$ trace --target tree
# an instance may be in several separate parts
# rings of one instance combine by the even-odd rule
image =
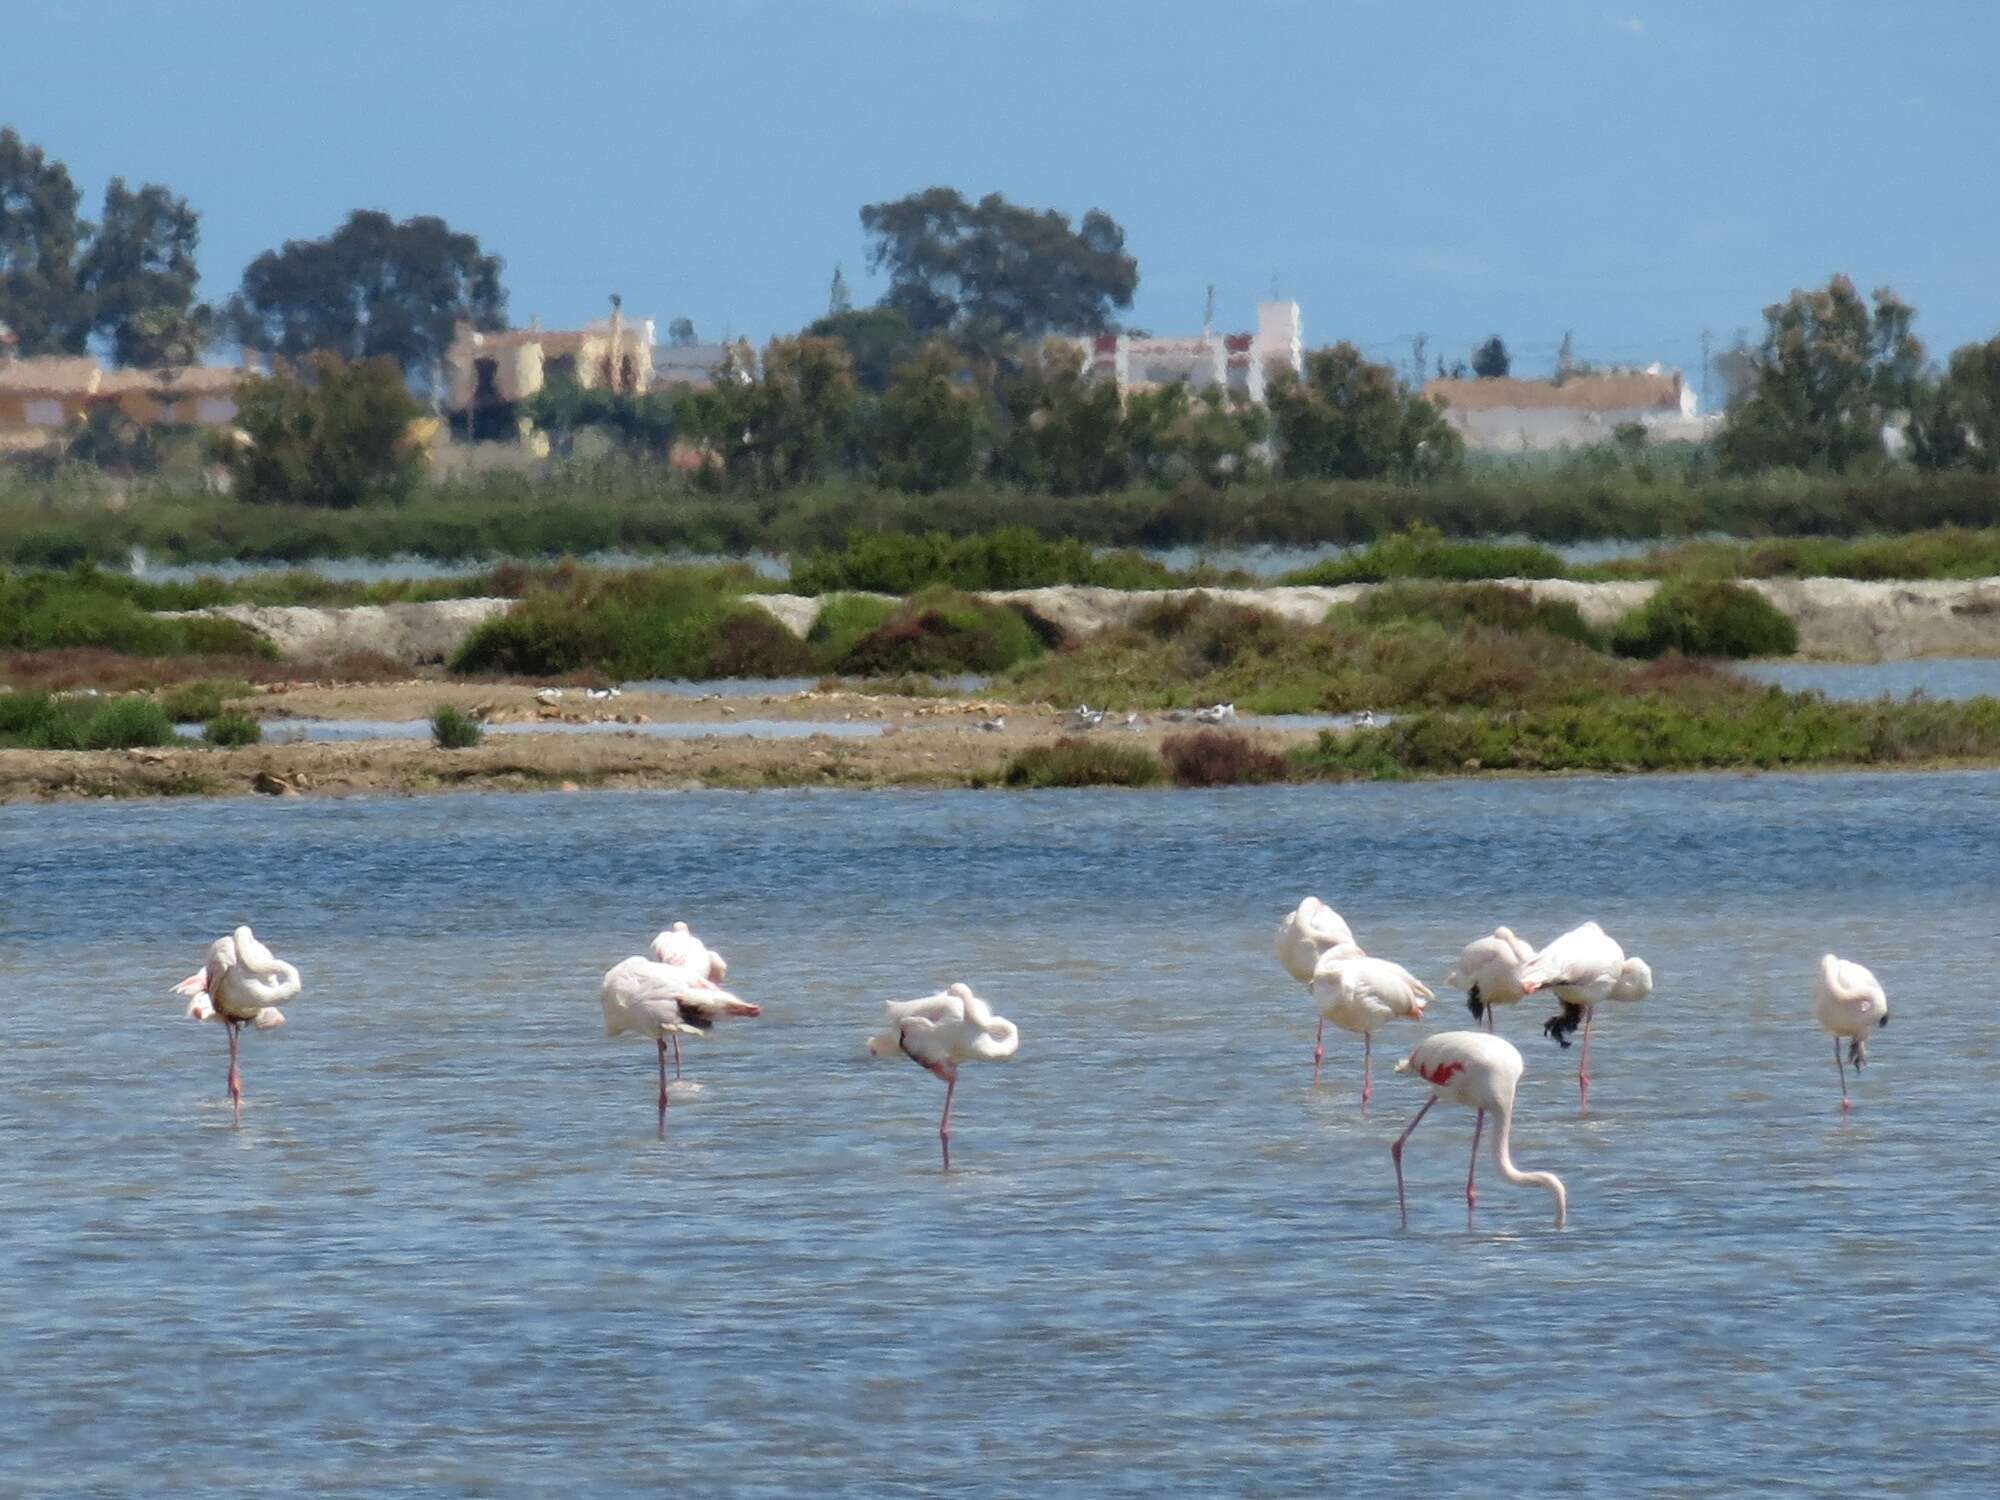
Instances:
[[[115,176],[106,188],[101,217],[78,264],[78,282],[90,308],[91,329],[111,339],[114,360],[123,365],[157,364],[166,353],[181,354],[180,339],[206,321],[192,312],[197,277],[196,252],[199,241],[199,216],[186,201],[159,184],[144,184],[135,192]]]
[[[1071,345],[1050,341],[1026,352],[1015,369],[999,379],[997,393],[1003,428],[997,456],[1002,472],[1029,487],[1064,495],[1100,493],[1126,482],[1129,471],[1120,398],[1114,384],[1095,381],[1084,371],[1082,354]]]
[[[1739,473],[1774,467],[1838,472],[1881,452],[1881,430],[1891,415],[1907,411],[1920,390],[1924,348],[1910,331],[1915,311],[1886,287],[1873,292],[1873,313],[1846,276],[1834,275],[1823,290],[1794,291],[1786,301],[1765,309],[1765,335],[1756,356],[1754,386],[1749,396],[1731,409],[1717,447],[1724,466]]]
[[[675,347],[690,347],[698,344],[698,337],[691,319],[683,316],[672,319],[668,325],[667,332],[669,344]]]
[[[1401,391],[1391,368],[1367,361],[1356,347],[1346,342],[1308,354],[1303,379],[1287,371],[1277,373],[1268,401],[1284,472],[1292,476],[1354,479],[1417,478],[1454,469],[1463,457],[1463,439],[1445,422],[1441,403]]]
[[[1472,352],[1471,367],[1475,377],[1484,379],[1505,378],[1509,373],[1511,366],[1511,358],[1501,337],[1496,333]]]
[[[82,353],[91,324],[88,299],[77,282],[77,251],[88,226],[78,218],[79,195],[63,163],[46,159],[39,148],[26,144],[12,128],[0,129],[0,320],[15,332],[20,355]]]
[[[378,211],[356,211],[332,234],[320,240],[292,241],[253,260],[230,307],[230,320],[238,337],[248,346],[296,358],[327,351],[353,362],[382,356],[394,359],[406,375],[426,376],[451,342],[456,324],[463,320],[482,330],[504,328],[505,294],[499,282],[503,261],[482,251],[475,236],[454,231],[440,218],[424,216],[398,222]]]
[[[973,382],[961,379],[963,360],[947,342],[933,341],[897,370],[879,404],[876,427],[876,447],[881,483],[899,489],[928,492],[966,483],[978,473],[991,439],[991,422],[986,392]]]
[[[832,314],[815,321],[805,329],[806,336],[837,340],[846,348],[858,383],[863,390],[879,395],[886,391],[897,368],[915,357],[921,344],[903,313],[893,308],[877,307]]]
[[[182,308],[160,306],[140,310],[119,324],[115,342],[122,353],[121,363],[165,373],[197,364],[203,351],[213,339],[214,311],[205,305]]]
[[[837,317],[852,311],[852,303],[843,271],[840,265],[836,263],[830,284],[827,317]]]
[[[1073,230],[1069,218],[1053,210],[1036,212],[991,193],[974,205],[952,188],[934,187],[898,200],[867,205],[859,213],[864,231],[872,237],[870,269],[889,271],[890,285],[880,305],[900,311],[918,335],[982,327],[1008,338],[1037,338],[1047,333],[1104,331],[1112,326],[1112,310],[1130,307],[1138,281],[1137,263],[1124,249],[1124,230],[1107,215],[1093,208]]]
[[[279,377],[247,381],[238,395],[237,424],[250,439],[232,457],[239,494],[250,501],[344,508],[372,499],[398,500],[406,496],[418,477],[420,465],[409,439],[410,425],[421,413],[395,361],[384,356],[352,364],[328,353],[310,360],[311,382]]]
[[[1253,451],[1267,436],[1269,420],[1264,408],[1215,388],[1195,392],[1178,382],[1155,390],[1130,393],[1125,404],[1124,440],[1134,470],[1160,483],[1173,483],[1192,475],[1219,485],[1241,478],[1250,470]]]
[[[718,455],[726,477],[768,489],[824,477],[852,461],[859,397],[845,346],[828,338],[774,339],[765,349],[758,378],[743,381],[726,365],[711,388],[689,394],[676,409],[687,431]]]
[[[1943,378],[1923,384],[1911,401],[1905,430],[1911,462],[1930,471],[1967,466],[1985,472],[2000,470],[2000,337],[1983,343],[1966,345],[1953,352]]]

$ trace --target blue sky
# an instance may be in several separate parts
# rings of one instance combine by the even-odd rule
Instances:
[[[1205,287],[1216,285],[1220,323],[1243,326],[1273,285],[1302,302],[1309,344],[1350,338],[1380,358],[1405,359],[1413,333],[1450,358],[1497,330],[1528,374],[1545,371],[1566,328],[1585,357],[1695,365],[1704,327],[1720,347],[1790,288],[1844,269],[1866,288],[1887,282],[1916,304],[1933,353],[2000,331],[2000,199],[1992,192],[2000,112],[1989,65],[2000,52],[2000,6],[1944,0],[1906,6],[1773,0],[1453,0],[960,0],[565,0],[326,0],[315,6],[223,0],[7,0],[0,60],[0,119],[67,162],[93,206],[108,176],[164,181],[203,211],[205,293],[225,295],[250,257],[288,237],[323,235],[355,206],[441,215],[505,257],[513,316],[557,325],[599,315],[612,290],[639,316],[691,316],[704,336],[787,332],[820,313],[836,261],[864,300],[871,294],[858,206],[939,182],[1076,213],[1099,206],[1123,223],[1142,275],[1131,322],[1165,333],[1199,327]]]

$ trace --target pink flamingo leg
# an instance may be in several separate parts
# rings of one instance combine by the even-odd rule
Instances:
[[[1582,1043],[1578,1076],[1580,1100],[1579,1113],[1587,1112],[1589,1080],[1588,1063],[1591,1024],[1594,1013],[1594,1007],[1585,1008]]]
[[[1840,1040],[1837,1035],[1833,1040],[1833,1051],[1840,1080],[1841,1094],[1841,1106],[1844,1117],[1851,1109],[1851,1102],[1845,1081],[1844,1064],[1841,1057]]]
[[[949,1117],[955,1089],[956,1078],[954,1073],[946,1077],[947,1089],[939,1130],[944,1171],[950,1171],[949,1151]]]
[[[1314,1070],[1313,1081],[1316,1087],[1319,1081],[1321,1065],[1323,1058],[1323,1037],[1325,1021],[1323,1017],[1319,1020],[1314,1053]]]
[[[1433,1094],[1420,1110],[1403,1133],[1392,1145],[1391,1152],[1396,1172],[1399,1209],[1403,1228],[1407,1229],[1407,1213],[1402,1165],[1402,1157],[1405,1143],[1427,1112],[1437,1101],[1438,1095]]]
[[[1361,1096],[1361,1106],[1364,1113],[1372,1097],[1372,1033],[1364,1033],[1364,1084]]]
[[[241,1104],[242,1094],[238,1058],[240,1022],[228,1019],[225,1023],[228,1040],[228,1068],[227,1091],[232,1105],[234,1125],[239,1128],[241,1123]]]
[[[658,1113],[658,1131],[660,1139],[664,1139],[664,1130],[668,1104],[668,1097],[666,1067],[667,1045],[665,1038],[661,1037],[656,1042],[658,1054],[659,1072],[659,1087],[657,1103]]]
[[[1475,1179],[1479,1144],[1483,1130],[1484,1112],[1483,1108],[1476,1114],[1475,1132],[1473,1137],[1466,1189],[1466,1197],[1468,1209],[1468,1227],[1471,1228],[1473,1211],[1476,1204],[1476,1194]]]
[[[673,1038],[674,1070],[674,1076],[677,1081],[681,1078],[682,1061],[681,1054],[681,1045],[678,1039],[678,1033],[674,1033]]]

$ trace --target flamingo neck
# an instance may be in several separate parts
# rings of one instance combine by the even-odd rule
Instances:
[[[982,1059],[997,1060],[1011,1056],[1018,1048],[1018,1029],[1014,1023],[1003,1018],[990,1016],[981,1027],[982,1035],[975,1044],[975,1050]]]
[[[1566,1191],[1561,1181],[1555,1174],[1547,1172],[1522,1172],[1513,1163],[1510,1152],[1512,1102],[1510,1098],[1496,1109],[1497,1125],[1494,1136],[1494,1157],[1497,1170],[1504,1179],[1518,1186],[1541,1186],[1555,1199],[1555,1227],[1563,1227],[1566,1222]]]

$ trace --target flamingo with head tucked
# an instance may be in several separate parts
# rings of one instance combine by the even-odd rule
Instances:
[[[1583,1041],[1578,1073],[1580,1109],[1587,1108],[1590,1025],[1596,1006],[1606,1000],[1637,1002],[1653,989],[1653,974],[1644,960],[1627,956],[1594,920],[1563,934],[1519,968],[1519,983],[1525,995],[1546,987],[1552,989],[1563,1006],[1560,1014],[1545,1023],[1544,1031],[1566,1049],[1569,1035],[1582,1025]]]
[[[1521,987],[1521,969],[1535,954],[1534,945],[1515,935],[1512,927],[1495,927],[1490,935],[1468,943],[1444,982],[1454,989],[1465,990],[1465,1007],[1476,1021],[1484,1015],[1488,1032],[1492,1030],[1494,1006],[1519,1004],[1525,992]]]
[[[886,1026],[867,1040],[867,1053],[876,1059],[904,1055],[948,1084],[939,1129],[943,1168],[949,1171],[949,1119],[960,1064],[973,1061],[1004,1060],[1015,1054],[1020,1036],[1014,1023],[993,1013],[989,1005],[963,983],[954,983],[941,993],[906,1001],[886,1003]]]
[[[1280,922],[1274,949],[1282,965],[1299,983],[1310,986],[1321,960],[1331,952],[1347,958],[1365,957],[1365,951],[1354,941],[1350,927],[1337,911],[1316,897],[1308,896]],[[1324,1053],[1323,1046],[1325,1018],[1322,1014],[1316,1034],[1314,1054],[1314,1081],[1317,1085]]]
[[[666,1065],[668,1038],[686,1035],[705,1035],[722,1017],[760,1015],[760,1007],[724,990],[704,976],[697,976],[684,964],[674,965],[635,955],[606,972],[599,993],[608,1037],[631,1032],[654,1039],[659,1059],[658,1130],[663,1139],[668,1100]]]
[[[228,1035],[228,1068],[227,1089],[235,1124],[240,1127],[242,1094],[238,1060],[239,1032],[246,1024],[265,1031],[284,1025],[285,1017],[276,1007],[296,997],[303,987],[296,967],[275,957],[246,924],[212,943],[204,967],[173,986],[173,992],[189,997],[186,1014],[191,1019],[221,1021]]]
[[[685,921],[676,921],[667,929],[657,934],[650,945],[649,955],[656,963],[683,967],[692,977],[719,985],[727,978],[728,966],[723,957],[694,936]],[[670,1033],[676,1081],[681,1077],[682,1062],[679,1031]]]
[[[1517,1086],[1524,1067],[1521,1054],[1511,1043],[1492,1034],[1474,1031],[1436,1033],[1420,1043],[1394,1071],[1412,1073],[1431,1086],[1433,1093],[1391,1148],[1403,1227],[1408,1228],[1402,1157],[1406,1141],[1439,1097],[1477,1111],[1466,1188],[1469,1228],[1476,1199],[1475,1176],[1480,1136],[1487,1111],[1496,1114],[1495,1165],[1504,1179],[1517,1185],[1544,1187],[1554,1199],[1556,1228],[1566,1224],[1566,1189],[1555,1173],[1519,1171],[1510,1155],[1510,1132]]]
[[[1401,966],[1379,958],[1349,955],[1339,947],[1324,954],[1309,986],[1323,1023],[1329,1020],[1341,1028],[1364,1036],[1364,1083],[1360,1100],[1364,1111],[1372,1095],[1372,1033],[1399,1016],[1420,1021],[1433,992]]]
[[[1815,1015],[1821,1026],[1833,1035],[1833,1050],[1840,1081],[1842,1114],[1851,1109],[1841,1056],[1841,1039],[1849,1040],[1848,1059],[1859,1072],[1866,1062],[1865,1037],[1873,1030],[1888,1024],[1888,1001],[1883,988],[1870,969],[1827,953],[1822,959],[1815,992]]]

